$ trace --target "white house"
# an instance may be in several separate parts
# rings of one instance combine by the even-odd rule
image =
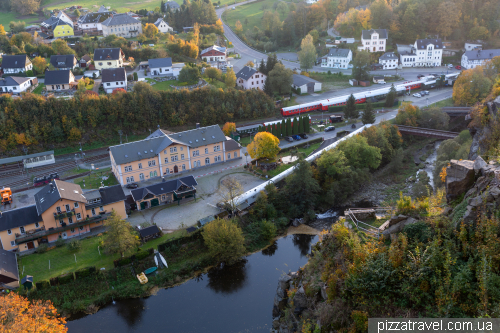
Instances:
[[[19,77],[11,76],[4,78],[0,79],[0,93],[10,93],[19,95],[20,93],[25,91],[31,86],[38,82],[36,77]]]
[[[266,77],[265,75],[250,67],[244,66],[236,75],[237,80],[236,82],[237,86],[241,87],[244,89],[254,89],[263,90]]]
[[[484,63],[494,58],[495,57],[500,56],[500,49],[495,49],[483,50],[479,49],[479,50],[466,51],[462,56],[461,65],[463,69],[471,69],[480,66],[484,65]]]
[[[203,50],[200,54],[201,59],[204,61],[209,62],[226,61],[227,53],[227,49],[224,47],[222,47],[215,45],[212,46]]]
[[[119,37],[124,37],[126,38],[135,37],[142,33],[142,25],[140,21],[132,17],[125,13],[121,14],[115,14],[111,16],[102,22],[102,26],[103,36],[105,37],[109,35],[115,35]]]
[[[32,64],[30,60],[27,55],[24,54],[20,55],[3,55],[2,62],[1,66],[4,73],[7,74],[18,73],[22,73],[33,69]]]
[[[403,67],[420,67],[441,66],[442,60],[442,55],[443,47],[441,39],[419,39],[412,45],[397,45],[400,56],[400,62]]]
[[[113,12],[107,11],[102,5],[98,12],[90,12],[84,15],[80,16],[77,22],[79,29],[83,30],[84,33],[102,32],[102,23],[115,13]],[[104,8],[102,12],[101,10]]]
[[[465,43],[464,47],[465,51],[470,51],[478,49],[482,49],[482,44],[476,43]]]
[[[385,52],[388,38],[388,34],[386,29],[372,29],[368,30],[363,30],[361,38],[361,46],[358,46],[358,50],[366,50],[370,52]]]
[[[349,66],[349,64],[352,60],[352,51],[349,49],[344,49],[330,48],[329,53],[325,56],[321,58],[321,67],[334,68],[338,68],[347,69]]]
[[[106,93],[112,93],[116,89],[120,88],[127,89],[127,79],[126,72],[124,68],[110,68],[108,69],[102,69],[102,85]]]
[[[173,30],[174,29],[167,24],[162,18],[158,18],[155,22],[154,24],[158,29],[159,32],[163,33],[172,32]]]
[[[379,58],[379,62],[383,67],[383,69],[396,69],[398,66],[399,61],[397,55],[393,52],[386,52]]]
[[[173,75],[172,64],[172,59],[169,57],[167,58],[149,59],[148,62],[149,70],[152,76],[153,75],[164,75],[171,76]]]
[[[176,64],[172,64],[172,68],[174,77],[178,77],[180,73],[180,72],[185,65],[184,63],[174,63]]]
[[[293,74],[293,79],[292,88],[296,89],[296,90],[300,89],[300,93],[311,93],[319,91],[321,91],[322,87],[322,83],[306,76],[297,74]]]

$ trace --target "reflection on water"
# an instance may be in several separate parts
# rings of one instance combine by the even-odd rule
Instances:
[[[261,251],[262,255],[269,256],[273,256],[278,248],[277,241],[274,241],[272,245],[269,246]]]
[[[95,314],[82,317],[67,323],[70,332],[114,333],[131,332],[214,332],[220,333],[229,332],[269,332],[271,328],[273,303],[279,277],[285,272],[294,271],[307,263],[306,254],[310,252],[310,247],[319,239],[314,235],[294,235],[279,239],[262,254],[254,253],[235,265],[211,270],[196,277],[179,286],[159,290],[157,294],[144,299],[118,300],[115,305],[111,304],[103,308]]]
[[[313,235],[295,234],[292,239],[293,243],[300,251],[301,257],[303,257],[307,256],[310,252],[311,242],[317,236]]]
[[[247,269],[246,265],[248,260],[244,259],[230,266],[224,266],[224,268],[216,268],[210,269],[207,274],[208,278],[208,287],[217,293],[230,294],[237,291],[245,286],[246,281],[247,277],[246,270]]]

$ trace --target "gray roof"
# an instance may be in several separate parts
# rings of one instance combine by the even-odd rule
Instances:
[[[491,49],[487,50],[477,50],[467,51],[464,53],[468,60],[486,60],[491,59],[495,57],[500,56],[500,49]]]
[[[107,10],[107,8],[103,5],[102,4],[98,10],[98,12],[106,12]]]
[[[398,58],[394,52],[387,52],[383,54],[379,59],[380,60],[389,60],[398,59]]]
[[[413,45],[400,44],[396,44],[397,48],[397,52],[401,55],[415,54],[414,53],[415,49]]]
[[[118,60],[120,56],[121,50],[121,48],[100,48],[94,50],[94,61],[105,60]]]
[[[161,230],[155,225],[142,229],[139,230],[140,237],[144,238],[149,236],[154,235],[161,232]]]
[[[0,283],[4,283],[8,284],[19,280],[19,274],[18,270],[17,257],[16,253],[11,252],[0,248]]]
[[[177,2],[173,1],[166,1],[164,5],[165,5],[165,8],[170,7],[172,9],[176,9],[180,8],[180,6]]]
[[[67,199],[73,201],[82,202],[86,203],[87,201],[83,194],[81,187],[79,185],[58,180],[53,180],[34,195],[35,199],[37,213],[40,215],[53,206],[58,200],[63,199]]]
[[[0,86],[17,86],[25,82],[30,80],[30,78],[24,77],[7,77],[0,79]]]
[[[92,200],[96,199],[101,198],[101,194],[100,194],[99,190],[94,190],[92,191],[84,192],[83,194],[86,199],[88,200]]]
[[[125,81],[126,77],[126,73],[125,68],[121,67],[122,68],[116,68],[102,69],[102,81],[103,83],[108,82]]]
[[[327,56],[336,57],[348,57],[350,50],[348,49],[334,48],[330,48]]]
[[[17,228],[21,226],[32,224],[36,222],[43,222],[42,216],[38,214],[36,206],[33,205],[20,208],[5,211],[0,214],[0,231]]]
[[[293,85],[298,86],[302,86],[308,83],[318,83],[320,82],[303,75],[297,74],[293,74]]]
[[[80,17],[78,21],[79,24],[100,23],[109,18],[113,13],[113,12],[106,11],[104,12],[95,12],[97,13],[91,12],[86,14]]]
[[[244,66],[236,75],[237,78],[240,78],[244,80],[247,80],[258,71],[248,66]]]
[[[388,38],[388,34],[386,29],[372,29],[368,30],[362,30],[362,38],[365,39],[371,39],[371,35],[376,32],[379,34],[379,38],[382,39],[386,39]]]
[[[419,39],[416,41],[417,47],[417,49],[421,50],[422,49],[426,49],[429,44],[433,44],[435,49],[442,49],[443,47],[441,39]]]
[[[154,25],[158,27],[162,22],[168,25],[169,24],[162,19],[163,18],[158,18],[154,23]]]
[[[27,55],[23,54],[21,55],[3,55],[2,59],[2,63],[1,65],[3,69],[8,68],[24,68],[28,65],[32,63],[31,62]]]
[[[148,63],[150,68],[167,67],[171,67],[172,65],[172,59],[169,57],[165,58],[149,59],[148,58]]]
[[[177,190],[182,186],[193,187],[199,185],[191,174],[190,176],[185,177],[168,181],[163,181],[160,183],[141,188],[135,189],[131,191],[131,194],[135,202],[142,200],[149,194],[156,196],[163,194],[170,193]]]
[[[71,54],[72,55],[52,55],[50,59],[50,63],[56,68],[71,68],[77,64],[75,55]]]
[[[83,194],[87,201],[97,199],[102,199],[98,202],[94,203],[87,203],[86,206],[87,209],[99,206],[107,205],[116,202],[125,201],[126,197],[121,185],[113,185],[115,186],[103,187],[93,191],[87,192]]]
[[[227,151],[231,151],[240,149],[241,147],[239,143],[232,139],[229,139],[225,141],[225,150]]]
[[[127,24],[134,24],[139,23],[141,22],[125,13],[121,13],[123,14],[116,14],[111,17],[108,18],[104,21],[102,23],[103,26],[111,26]]]
[[[45,74],[45,85],[62,84],[69,84],[70,82],[71,76],[72,74],[70,70],[55,70],[51,71],[46,71]]]
[[[211,126],[170,134],[165,134],[161,129],[157,130],[143,140],[109,147],[116,164],[124,164],[143,159],[153,158],[167,147],[174,143],[182,144],[194,148],[214,143],[226,141],[226,137],[218,125]]]
[[[224,53],[226,52],[226,48],[225,47],[221,47],[217,45],[213,45],[205,49],[200,52],[200,55],[204,55],[203,54],[212,50],[218,51],[219,52]]]
[[[46,28],[49,28],[53,30],[56,26],[63,25],[68,25],[72,27],[73,29],[73,23],[71,19],[62,11],[61,11],[56,15],[58,16],[52,16],[48,19],[42,22],[41,25],[42,26]]]

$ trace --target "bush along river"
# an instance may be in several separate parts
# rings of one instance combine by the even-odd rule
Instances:
[[[159,289],[155,295],[145,298],[136,298],[115,301],[100,309],[97,313],[72,320],[67,323],[70,332],[134,332],[138,331],[159,332],[261,332],[269,332],[271,328],[273,307],[277,280],[286,273],[296,271],[307,262],[311,247],[318,241],[318,236],[313,234],[292,234],[275,240],[273,244],[261,251],[249,255],[235,265],[212,269],[180,285],[165,289]],[[301,232],[299,227],[295,232]]]

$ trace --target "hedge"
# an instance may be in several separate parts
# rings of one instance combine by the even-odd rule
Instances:
[[[151,248],[146,251],[141,250],[136,254],[126,257],[119,259],[113,261],[114,265],[114,267],[119,267],[127,265],[136,260],[141,260],[145,258],[154,253],[154,250],[155,249]]]
[[[47,289],[49,286],[50,288],[50,282],[46,280],[42,280],[44,281],[40,281],[35,283],[36,289],[40,290]]]
[[[298,95],[301,95],[301,88],[298,88],[296,89],[292,87],[291,90]]]
[[[58,281],[59,285],[63,285],[74,281],[75,280],[73,272],[69,272],[71,273],[64,274],[58,277]]]
[[[201,229],[197,229],[199,230],[195,231],[188,236],[184,237],[177,238],[158,245],[158,251],[163,253],[166,249],[171,250],[179,247],[184,244],[189,243],[202,238]]]
[[[343,112],[345,106],[329,106],[328,111],[331,112]],[[379,102],[371,103],[373,109],[374,108],[381,107],[385,107],[385,101],[381,102]],[[361,104],[356,104],[356,108],[357,110],[361,110],[365,109],[367,104],[365,103]],[[397,99],[395,99],[393,106],[397,106],[399,102],[399,100]]]
[[[91,274],[95,274],[96,270],[97,271],[95,266],[91,266],[83,268],[82,268],[74,272],[75,275],[75,279],[79,279],[90,276]]]
[[[141,260],[149,256],[151,254],[147,251],[141,251],[136,254],[135,255],[136,260]]]
[[[59,280],[58,282],[59,278],[58,277],[54,277],[50,279],[50,285],[53,286],[57,286],[59,284]]]

